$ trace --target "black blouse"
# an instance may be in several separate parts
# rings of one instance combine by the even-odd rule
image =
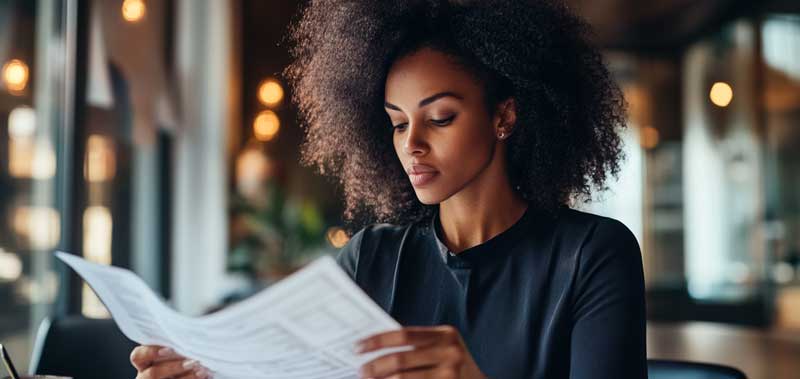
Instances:
[[[645,306],[643,269],[639,245],[630,230],[616,220],[566,208],[550,214],[529,208],[510,228],[484,243],[454,255],[448,252],[436,235],[441,232],[437,217],[407,226],[380,224],[369,226],[356,233],[339,254],[337,260],[360,287],[388,313],[404,326],[451,325],[458,329],[481,370],[491,378],[584,379],[646,378]]]

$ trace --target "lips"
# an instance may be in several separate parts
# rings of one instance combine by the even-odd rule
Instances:
[[[414,164],[407,171],[411,182],[413,186],[418,187],[423,186],[429,183],[438,175],[438,171],[431,166],[426,165],[422,164]]]
[[[430,173],[437,172],[437,170],[431,166],[422,164],[412,164],[411,168],[408,169],[407,172],[410,175],[415,174]]]

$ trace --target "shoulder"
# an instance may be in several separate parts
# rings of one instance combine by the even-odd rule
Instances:
[[[619,220],[571,209],[561,211],[557,227],[563,238],[573,238],[574,249],[570,250],[575,255],[572,260],[577,300],[579,304],[589,304],[602,298],[608,300],[620,297],[636,300],[643,297],[644,285],[643,267],[640,246],[631,230]]]
[[[621,249],[640,255],[639,245],[633,232],[623,223],[615,219],[569,208],[563,208],[555,215],[555,233],[579,243],[579,251],[583,253],[597,253],[601,255],[603,251],[607,253]]]
[[[558,260],[558,265],[562,270],[570,273],[571,281],[579,292],[587,287],[610,281],[638,282],[643,282],[643,270],[640,246],[633,232],[621,222],[615,219],[565,207],[559,210],[553,215],[549,237]]]
[[[342,268],[349,274],[351,278],[356,279],[359,266],[372,261],[377,251],[388,252],[392,252],[396,250],[392,247],[398,246],[407,235],[419,229],[416,224],[401,225],[381,223],[369,225],[361,229],[353,235],[346,245],[337,253],[337,261]]]

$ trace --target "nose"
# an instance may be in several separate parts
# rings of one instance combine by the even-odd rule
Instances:
[[[424,126],[418,123],[410,122],[405,133],[403,144],[403,150],[406,154],[411,155],[418,156],[426,154],[429,149],[425,134]]]

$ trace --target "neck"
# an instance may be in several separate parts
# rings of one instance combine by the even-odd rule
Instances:
[[[481,173],[463,189],[440,204],[439,217],[443,232],[442,241],[452,252],[457,253],[483,243],[508,229],[521,218],[528,206],[527,202],[512,188],[505,169],[503,149],[497,148],[495,152],[493,159]]]

